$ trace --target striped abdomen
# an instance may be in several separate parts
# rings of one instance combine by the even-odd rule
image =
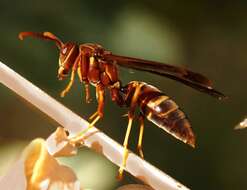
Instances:
[[[147,84],[143,84],[141,92],[139,98],[139,104],[142,112],[146,117],[146,118],[152,122],[156,125],[172,135],[178,139],[194,147],[195,145],[195,137],[190,124],[185,114],[180,110],[178,106],[174,101],[154,87]]]

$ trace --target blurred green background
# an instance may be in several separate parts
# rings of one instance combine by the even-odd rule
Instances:
[[[187,114],[190,119],[197,138],[197,146],[195,150],[186,145],[181,143],[151,123],[147,121],[144,136],[144,152],[146,160],[192,189],[219,189],[224,190],[243,189],[247,187],[246,177],[247,173],[247,151],[243,148],[247,146],[247,130],[236,131],[232,128],[246,116],[247,94],[246,85],[247,53],[247,1],[212,1],[194,0],[190,1],[152,0],[133,1],[123,0],[97,0],[51,1],[46,0],[40,1],[30,0],[14,1],[0,0],[0,60],[31,81],[52,96],[80,115],[86,118],[95,111],[97,104],[95,100],[92,104],[86,104],[84,100],[83,88],[77,81],[68,95],[63,99],[59,98],[60,91],[67,85],[67,81],[58,81],[56,77],[58,65],[58,52],[53,43],[34,39],[28,39],[22,42],[17,37],[20,31],[49,31],[57,35],[64,41],[74,41],[80,43],[92,42],[101,44],[106,48],[117,54],[164,62],[169,64],[180,65],[205,75],[212,79],[216,88],[229,96],[228,100],[221,102],[214,98],[196,91],[177,82],[152,74],[120,68],[120,76],[124,84],[132,80],[141,80],[156,86],[174,99]],[[53,121],[17,96],[1,84],[0,96],[0,175],[4,174],[11,160],[15,160],[24,145],[33,138],[40,137],[46,138],[58,126]],[[85,187],[95,190],[108,190],[115,189],[122,184],[139,182],[128,174],[121,183],[115,181],[116,167],[100,155],[84,149],[79,156],[66,161],[75,166]],[[105,118],[96,125],[108,135],[120,143],[123,141],[127,123],[127,118],[120,117],[128,110],[119,107],[112,103],[108,97],[106,101]],[[130,149],[134,150],[137,142],[138,126],[136,122],[130,140]],[[95,88],[91,87],[92,96],[95,92]]]

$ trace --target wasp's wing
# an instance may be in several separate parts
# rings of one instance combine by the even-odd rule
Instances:
[[[196,73],[184,68],[170,65],[162,63],[134,58],[110,54],[106,54],[104,57],[106,61],[110,62],[114,62],[119,65],[125,67],[131,68],[157,74],[163,76],[179,81],[193,88],[218,98],[218,99],[222,99],[225,98],[225,95],[217,91],[212,87],[212,83],[209,79],[202,75],[198,73]]]

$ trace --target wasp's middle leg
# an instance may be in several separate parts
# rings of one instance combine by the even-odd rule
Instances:
[[[93,122],[97,117],[98,119],[96,120],[98,120],[103,117],[104,113],[103,108],[104,110],[104,106],[105,92],[104,85],[102,84],[97,84],[96,87],[96,96],[98,103],[97,111],[90,116],[89,119],[89,121],[90,119],[92,124]]]
[[[85,59],[85,55],[83,54],[79,56],[81,57],[80,58],[78,66],[77,71],[78,76],[81,83],[84,83],[85,89],[85,91],[86,103],[90,103],[91,101],[90,90],[89,86],[89,82],[86,76],[88,74],[86,74],[88,69],[88,65],[84,62],[86,62]],[[81,72],[83,71],[84,73]]]
[[[79,141],[83,139],[85,133],[97,123],[103,116],[104,101],[104,97],[105,93],[104,86],[102,84],[98,84],[97,86],[96,84],[96,94],[98,102],[98,107],[96,112],[90,117],[92,120],[87,128],[78,134],[70,140],[71,142],[71,143],[75,144]]]

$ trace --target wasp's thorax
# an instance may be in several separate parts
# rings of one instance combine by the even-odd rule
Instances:
[[[79,46],[73,43],[69,42],[67,43],[66,43],[60,48],[59,63],[58,76],[59,80],[63,80],[68,74],[70,70],[73,66],[79,54]]]

